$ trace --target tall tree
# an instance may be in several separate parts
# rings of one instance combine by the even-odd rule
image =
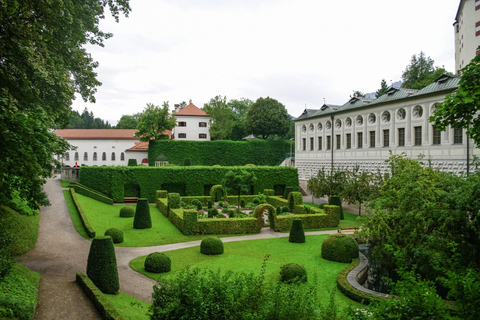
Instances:
[[[211,99],[208,103],[204,104],[203,109],[205,112],[211,116],[210,121],[210,135],[212,139],[217,140],[223,140],[229,138],[234,126],[233,113],[232,109],[227,105],[226,98],[227,97],[217,96]]]
[[[354,203],[358,206],[359,210],[358,212],[361,217],[361,208],[363,203],[367,201],[372,192],[372,188],[374,187],[374,175],[370,172],[364,171],[360,171],[358,165],[351,171],[346,171],[346,178],[344,188],[341,194],[342,198],[350,204]]]
[[[228,193],[232,194],[236,194],[238,197],[238,212],[240,212],[240,194],[249,192],[249,187],[255,183],[257,178],[255,176],[253,172],[249,172],[242,170],[240,172],[228,171],[225,175],[222,181],[222,185],[227,188]]]
[[[430,121],[435,123],[433,124],[442,130],[446,130],[448,126],[467,129],[467,134],[474,140],[477,145],[480,145],[480,119],[478,115],[480,108],[480,55],[477,55],[466,67],[462,69],[462,75],[460,80],[458,89],[445,97],[445,101],[434,111],[434,115],[430,117]],[[480,50],[480,47],[476,49]]]
[[[246,130],[245,125],[245,120],[247,112],[253,103],[253,100],[243,98],[239,100],[235,99],[229,101],[227,105],[231,108],[233,112],[232,115],[232,119],[234,123],[234,126],[231,133],[230,138],[232,140],[240,140],[249,134]]]
[[[7,0],[0,5],[0,131],[2,135],[0,142],[0,204],[8,204],[13,191],[20,190],[20,196],[27,201],[32,208],[49,203],[41,189],[57,162],[51,158],[55,154],[61,154],[68,150],[68,145],[53,134],[51,129],[60,124],[66,125],[69,117],[71,103],[75,93],[79,93],[85,101],[95,101],[94,94],[101,83],[96,79],[95,69],[97,64],[83,46],[87,44],[103,46],[103,41],[113,35],[99,30],[99,20],[103,18],[107,7],[118,22],[120,13],[128,15],[130,9],[128,0],[107,0],[48,1],[44,0],[29,1]]]
[[[138,131],[135,132],[135,136],[140,137],[140,141],[146,142],[152,139],[164,139],[167,137],[164,133],[165,130],[171,130],[175,127],[176,123],[176,119],[170,114],[169,110],[169,106],[168,102],[164,102],[161,108],[150,103],[147,104],[147,106],[141,114],[137,127]]]
[[[422,50],[418,56],[418,57],[414,54],[411,59],[410,63],[402,74],[402,88],[421,89],[428,85],[432,83],[439,77],[444,73],[451,74],[443,68],[435,67],[433,59],[425,56],[425,54]]]
[[[381,83],[381,87],[376,92],[376,98],[378,98],[387,92],[388,88],[387,81],[386,83],[385,79],[382,79]]]
[[[285,135],[288,132],[291,119],[287,112],[285,106],[273,98],[268,97],[266,98],[259,98],[248,110],[245,121],[246,130],[254,134],[261,135],[264,140],[271,134]]]
[[[141,113],[135,113],[137,114],[129,115],[122,115],[122,116],[119,121],[115,127],[117,129],[134,129],[137,127],[140,117]]]

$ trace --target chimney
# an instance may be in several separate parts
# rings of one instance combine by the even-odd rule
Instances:
[[[175,113],[179,111],[180,105],[179,104],[175,104],[174,107]]]

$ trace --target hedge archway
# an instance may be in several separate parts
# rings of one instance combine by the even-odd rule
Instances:
[[[276,215],[277,215],[276,210],[272,205],[268,204],[261,204],[256,207],[254,214],[255,218],[257,218],[257,223],[261,226],[263,226],[263,214],[266,210],[268,213],[268,217],[270,224],[270,228],[274,230],[274,222]]]
[[[218,191],[221,195],[221,199],[220,197],[216,200],[227,200],[227,192],[225,188],[221,185],[214,185],[210,190],[210,196],[212,199],[212,201],[215,201],[215,198],[218,193]]]

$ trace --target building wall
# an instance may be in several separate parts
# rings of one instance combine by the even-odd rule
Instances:
[[[176,116],[177,120],[177,125],[174,129],[174,136],[175,140],[201,141],[210,141],[210,137],[209,130],[210,126],[209,122],[210,118],[209,116]],[[205,123],[207,127],[200,127],[198,123]],[[182,127],[178,125],[181,122],[185,122],[186,126]],[[187,136],[185,138],[181,137],[183,133]],[[200,138],[200,135],[204,135],[204,138]]]
[[[129,159],[136,159],[138,165],[142,164],[142,162],[145,159],[149,160],[148,159],[148,152],[146,151],[127,151],[126,154],[126,160],[125,165],[127,165]],[[148,165],[148,161],[147,163],[143,163],[143,165],[149,166]]]
[[[334,135],[333,148],[334,168],[352,169],[355,165],[359,165],[362,170],[388,172],[388,166],[384,161],[389,158],[391,152],[395,154],[405,153],[408,158],[415,159],[424,156],[423,160],[424,164],[443,171],[458,173],[466,171],[467,141],[464,129],[461,133],[462,143],[454,143],[454,130],[450,128],[440,134],[441,144],[434,144],[433,127],[428,118],[432,114],[436,104],[444,101],[445,94],[438,94],[425,97],[419,97],[415,99],[403,99],[383,105],[369,106],[349,111],[340,111],[334,114],[334,125],[339,120],[340,126],[332,126]],[[327,121],[332,120],[327,116],[303,119],[295,122],[295,166],[299,171],[299,179],[307,179],[316,174],[321,167],[330,170],[332,149],[327,150],[327,137],[332,135],[332,129],[327,129]],[[415,145],[415,127],[421,128],[421,145]],[[480,151],[470,139],[470,155],[480,156]],[[405,146],[399,146],[399,129],[405,129]],[[357,137],[358,132],[363,133],[362,141],[363,147],[359,148]],[[370,146],[370,132],[374,132],[375,146]],[[351,147],[347,149],[346,136],[351,133]],[[384,130],[388,130],[388,147],[384,142]],[[336,148],[336,135],[340,135],[340,149]],[[401,119],[398,115],[400,109],[405,110],[405,118]],[[363,124],[359,125],[356,120],[360,116],[363,120]],[[319,150],[319,137],[322,137],[322,149]],[[418,116],[418,108],[422,108],[422,115]],[[390,113],[390,120],[387,121],[386,113]],[[376,121],[372,122],[368,119],[374,116]],[[347,118],[351,119],[351,125],[347,125]],[[313,146],[311,143],[313,137]]]
[[[456,21],[454,25],[455,43],[456,74],[459,75],[459,71],[469,63],[477,54],[477,49],[480,44],[480,0],[465,0],[460,3],[459,10],[457,14]]]

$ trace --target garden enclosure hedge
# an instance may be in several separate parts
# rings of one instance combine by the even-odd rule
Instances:
[[[112,205],[113,204],[113,200],[105,195],[100,193],[99,192],[95,190],[78,183],[71,183],[68,188],[74,189],[76,193],[78,193],[94,199],[101,202]]]
[[[249,164],[275,166],[279,165],[290,151],[290,142],[279,140],[259,140],[235,141],[228,141],[224,140],[212,141],[185,141],[163,140],[152,140],[149,142],[148,155],[149,166],[154,166],[158,156],[163,155],[168,159],[169,164],[183,165],[186,158],[190,158],[193,166],[199,165],[210,166],[214,165],[229,166],[242,166]]]
[[[242,170],[253,172],[257,179],[253,187],[253,193],[257,194],[267,189],[275,189],[282,196],[286,186],[298,186],[298,174],[296,168],[286,167],[254,167],[250,166],[232,167],[201,167],[197,166],[181,167],[133,167],[118,166],[114,167],[80,167],[79,182],[85,186],[112,198],[114,202],[123,202],[125,196],[132,196],[132,190],[136,190],[134,195],[143,198],[147,198],[150,203],[155,202],[156,190],[165,190],[171,193],[178,193],[182,196],[196,196],[209,195],[210,190],[213,185],[221,184],[222,179],[228,171],[238,171]]]

